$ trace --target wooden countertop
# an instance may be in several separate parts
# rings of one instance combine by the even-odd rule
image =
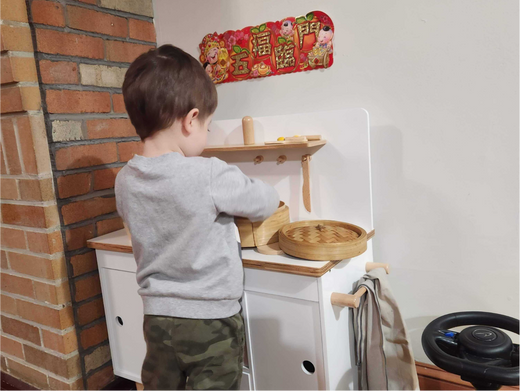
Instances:
[[[243,267],[302,275],[316,277],[320,277],[341,261],[310,261],[301,259],[286,255],[264,255],[259,253],[253,248],[249,248],[242,251],[243,263]],[[88,247],[100,250],[128,253],[133,253],[131,242],[124,229],[117,231],[95,238],[88,240]]]

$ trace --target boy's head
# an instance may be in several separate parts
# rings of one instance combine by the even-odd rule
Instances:
[[[198,122],[197,127],[206,127],[209,118],[214,112],[217,106],[217,95],[216,88],[204,69],[195,58],[178,48],[171,45],[164,45],[156,49],[151,50],[139,56],[130,66],[126,73],[123,88],[123,95],[126,108],[131,121],[141,139],[144,140],[158,131],[170,128],[179,119],[185,132],[184,121],[189,120],[188,124],[194,121]],[[207,128],[203,128],[205,134]]]

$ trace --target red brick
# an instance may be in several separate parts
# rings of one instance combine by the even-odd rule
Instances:
[[[67,230],[66,230],[65,234],[66,238],[67,250],[69,251],[78,249],[87,246],[87,240],[94,238],[94,227],[92,223],[88,225]]]
[[[128,137],[134,137],[137,135],[135,129],[132,125],[129,119],[102,119],[98,120],[87,120],[86,123],[88,134],[88,139],[105,138]]]
[[[34,0],[31,5],[33,22],[35,23],[56,26],[60,27],[64,27],[65,23],[63,11],[63,8],[60,3],[48,1],[38,0]]]
[[[33,280],[3,273],[1,275],[1,287],[2,291],[20,295],[32,298],[34,298],[34,294],[32,281]]]
[[[8,354],[15,356],[19,358],[24,359],[22,344],[21,343],[11,339],[1,336],[1,351]]]
[[[40,52],[92,58],[99,59],[103,59],[104,55],[103,43],[103,39],[83,35],[61,32],[45,29],[36,29],[36,33],[38,49]]]
[[[57,178],[58,193],[60,198],[66,198],[79,195],[89,193],[91,186],[91,173],[79,173],[81,174],[76,174],[61,176]]]
[[[124,162],[128,161],[136,154],[141,154],[142,152],[142,142],[138,141],[134,141],[136,142],[126,142],[118,143],[119,160],[120,162]]]
[[[85,167],[94,166],[104,164],[112,163],[117,161],[117,151],[116,144],[112,142],[113,143],[107,143],[91,145],[73,146],[60,149],[57,151],[55,156],[57,169],[61,170]]]
[[[0,111],[2,114],[9,113],[20,112],[24,111],[24,108],[21,91],[20,87],[16,86],[10,87],[2,88],[2,92],[0,104]]]
[[[129,19],[129,36],[134,39],[152,42],[156,42],[155,28],[153,23],[134,19]]]
[[[1,175],[7,175],[7,169],[5,163],[3,149],[3,147],[0,143],[0,169]]]
[[[99,390],[108,384],[114,379],[114,375],[112,366],[108,366],[91,375],[87,380],[87,386],[88,390]]]
[[[29,246],[29,250],[33,252],[38,253],[52,254],[63,251],[63,242],[60,230],[49,233],[30,232],[28,231],[26,232],[27,240]]]
[[[28,22],[27,15],[26,5],[24,0],[11,0],[6,2],[4,1],[1,2],[1,11],[2,19],[7,21]]]
[[[123,220],[119,217],[111,219],[109,219],[100,221],[96,223],[97,230],[97,234],[98,236],[102,235],[119,230],[124,228],[123,224]]]
[[[80,377],[79,379],[70,383],[67,383],[49,376],[48,378],[49,382],[49,386],[51,390],[83,390],[83,378]]]
[[[96,273],[96,275],[81,279],[75,281],[75,296],[74,298],[76,302],[82,301],[100,294],[101,293],[101,289],[99,277]]]
[[[115,197],[96,197],[96,198],[74,202],[62,206],[61,211],[64,224],[67,225],[92,218],[98,216],[116,211]]]
[[[81,372],[79,356],[76,355],[68,359],[61,358],[24,344],[25,358],[27,362],[44,368],[51,372],[63,377],[68,378],[75,377]]]
[[[105,322],[102,322],[80,332],[80,337],[81,345],[83,349],[87,349],[90,347],[97,345],[103,341],[107,340],[108,336],[106,324]]]
[[[47,390],[48,386],[47,375],[41,372],[35,370],[25,365],[7,358],[9,369],[9,373],[14,376],[29,383],[38,387],[38,389]]]
[[[38,281],[33,281],[35,299],[39,301],[53,304],[57,305],[69,303],[71,300],[69,286],[68,282],[64,282],[56,286],[57,285],[43,283]]]
[[[1,75],[0,80],[2,85],[3,84],[10,83],[14,81],[11,63],[10,58],[6,56],[6,57],[1,58]]]
[[[111,108],[110,101],[110,93],[106,92],[83,91],[61,90],[49,90],[46,92],[47,96],[47,106],[49,113],[95,113],[110,112]]]
[[[31,123],[29,116],[25,116],[21,117],[18,117],[16,121],[20,143],[20,148],[22,153],[25,171],[26,173],[33,174],[38,174],[37,157],[37,151],[34,146],[33,133],[33,126],[37,127],[38,122]],[[46,144],[44,152],[39,152],[46,154],[45,158],[48,158],[48,148]],[[46,138],[44,140],[40,139],[42,143],[47,141]],[[39,131],[35,128],[35,132]],[[42,135],[46,137],[45,133]],[[42,160],[41,156],[39,160]],[[43,129],[39,129],[41,130],[46,131]]]
[[[100,190],[104,189],[113,188],[114,186],[116,176],[123,167],[115,167],[117,168],[112,168],[101,170],[97,170],[93,172],[94,178],[94,190]]]
[[[73,62],[62,61],[58,61],[40,60],[40,70],[43,83],[48,84],[79,84],[78,72],[78,68],[77,64]]]
[[[69,27],[81,30],[89,31],[113,36],[124,37],[128,36],[127,20],[124,18],[80,7],[72,6],[68,5],[67,8]]]
[[[4,251],[0,250],[0,268],[5,269],[6,269],[10,266],[7,263],[7,253]]]
[[[97,269],[97,263],[95,253],[94,251],[90,251],[90,252],[83,254],[72,256],[70,260],[73,270],[73,277],[75,277],[89,272]]]
[[[2,24],[0,27],[0,32],[2,48],[2,51],[6,50],[13,51],[33,52],[33,47],[31,33],[29,26],[13,26]]]
[[[66,265],[64,259],[60,258],[51,260],[30,255],[15,253],[9,253],[9,260],[11,269],[23,274],[26,274],[31,276],[49,279],[59,279],[67,276]]]
[[[53,184],[51,178],[41,179],[42,180],[34,179],[22,179],[18,180],[19,184],[20,196],[22,200],[29,201],[51,201],[55,199]]]
[[[123,95],[121,94],[112,94],[113,107],[113,111],[116,113],[126,113],[126,110],[124,102]]]
[[[1,304],[0,304],[2,312],[8,313],[13,315],[17,315],[17,313],[16,300],[13,298],[5,295],[1,295]]]
[[[19,300],[17,302],[18,311],[19,315],[25,319],[57,329],[64,329],[73,325],[74,323],[72,311],[72,306],[65,307],[59,310],[36,304]]]
[[[77,316],[76,318],[79,326],[82,326],[91,322],[104,316],[104,308],[102,298],[100,298],[85,304],[81,306],[77,309]]]
[[[3,151],[5,155],[7,166],[11,175],[18,175],[22,173],[21,167],[16,140],[14,127],[13,122],[10,118],[4,119],[4,117],[1,121],[1,125],[3,140]],[[4,101],[5,96],[1,97]],[[4,94],[4,90],[2,90],[2,95]]]
[[[43,344],[45,347],[64,354],[68,354],[78,349],[77,339],[75,330],[73,330],[64,335],[57,334],[44,329],[42,329]]]
[[[57,213],[56,206],[49,206],[45,207],[39,206],[14,205],[10,204],[1,204],[1,210],[3,221],[6,224],[19,225],[28,227],[43,228],[49,228],[59,224],[59,219]]]
[[[36,68],[36,64],[34,58],[28,57],[22,57],[10,56],[9,60],[13,75],[13,81],[26,82],[37,82],[38,78]]]
[[[148,51],[154,48],[153,46],[138,44],[124,42],[118,41],[105,41],[106,50],[107,54],[107,60],[111,61],[122,62],[127,62],[129,63],[136,59],[139,55]]]
[[[40,336],[38,328],[30,325],[21,321],[3,316],[1,316],[2,332],[22,339],[33,343],[37,345],[41,345]]]
[[[5,178],[1,178],[1,184],[0,188],[1,194],[1,199],[8,200],[18,200],[19,198],[17,184],[15,179]]]
[[[13,248],[22,249],[26,249],[26,242],[25,238],[24,231],[2,227],[1,229],[1,233],[2,245],[6,247]]]

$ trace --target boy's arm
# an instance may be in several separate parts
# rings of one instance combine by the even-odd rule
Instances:
[[[273,214],[279,206],[279,195],[273,187],[257,179],[248,178],[238,167],[226,163],[216,158],[211,158],[210,192],[214,203],[218,213],[225,213],[229,215],[248,218],[252,221],[260,221],[264,220]]]

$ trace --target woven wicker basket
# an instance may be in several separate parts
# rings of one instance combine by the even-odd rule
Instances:
[[[359,255],[366,251],[367,247],[367,234],[365,230],[358,226],[343,222],[327,220],[313,220],[311,221],[303,221],[291,223],[284,226],[280,229],[279,236],[279,247],[286,253],[293,256],[305,259],[319,261],[333,261],[351,258]]]
[[[244,248],[261,246],[278,242],[279,239],[278,234],[279,229],[290,222],[289,209],[286,204],[281,201],[279,207],[274,214],[264,221],[252,223],[249,219],[236,217],[235,222],[239,231],[241,242],[241,246]]]

